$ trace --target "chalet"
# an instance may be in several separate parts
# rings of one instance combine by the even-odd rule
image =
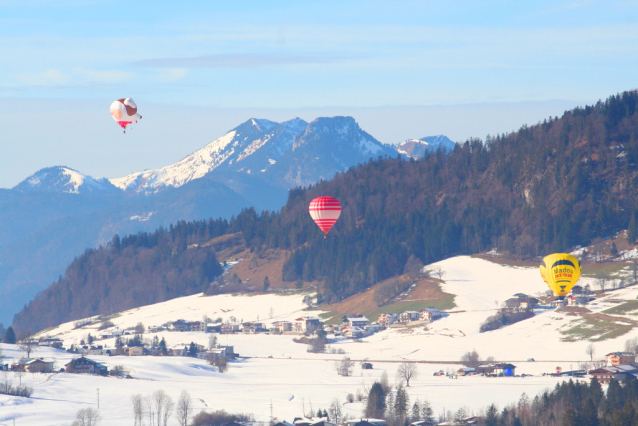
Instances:
[[[206,330],[206,324],[200,321],[192,321],[188,323],[189,330],[193,332],[205,332]]]
[[[476,373],[476,372],[475,368],[465,367],[458,369],[456,373],[457,376],[461,376],[470,375]]]
[[[293,424],[291,423],[285,422],[287,421],[284,421],[276,423],[272,426],[293,426]]]
[[[221,330],[222,323],[209,323],[207,325],[206,323],[206,328],[205,332],[208,333],[210,333],[214,332],[219,333]]]
[[[142,347],[129,347],[128,350],[127,355],[130,356],[143,356],[144,354],[144,348]]]
[[[0,371],[9,371],[9,364],[4,364],[0,363]]]
[[[373,369],[373,364],[366,362],[365,362],[361,364],[362,369]]]
[[[170,326],[170,329],[181,332],[190,330],[190,323],[186,322],[185,320],[179,319],[179,320],[172,322]]]
[[[280,333],[291,332],[293,329],[293,323],[289,321],[277,321],[273,323],[273,325]]]
[[[223,334],[232,334],[240,331],[240,326],[242,325],[235,323],[231,323],[227,324],[223,324],[221,327],[220,332]]]
[[[438,425],[438,421],[431,420],[433,421],[425,420],[420,420],[422,421],[417,421],[410,424],[410,426],[434,426]]]
[[[634,365],[616,365],[614,366],[608,366],[589,371],[589,374],[603,384],[608,384],[613,379],[620,381],[627,379],[635,379],[638,375],[638,366]]]
[[[343,336],[353,338],[359,338],[364,337],[370,334],[371,333],[367,333],[364,329],[357,327],[344,326],[341,330]]]
[[[261,332],[266,330],[264,323],[258,322],[249,322],[241,324],[241,329],[242,333],[249,334],[253,334]]]
[[[52,360],[47,360],[40,358],[36,359],[29,359],[23,362],[24,367],[24,371],[31,372],[31,373],[40,372],[44,373],[53,371],[54,361]]]
[[[99,345],[97,346],[87,346],[83,347],[83,354],[86,355],[102,355],[104,354],[104,350],[103,346]]]
[[[222,358],[226,358],[226,350],[221,348],[217,348],[206,351],[198,352],[197,354],[197,358],[211,361],[215,361]]]
[[[342,322],[352,327],[356,327],[363,328],[369,324],[369,320],[364,316],[360,314],[354,315],[349,314],[345,316],[344,316],[342,320]]]
[[[239,354],[234,353],[234,346],[222,345],[218,345],[218,349],[223,349],[225,352],[225,357],[228,359],[234,359],[239,356],[237,355]]]
[[[95,374],[106,375],[108,374],[108,370],[106,366],[93,360],[83,357],[75,359],[65,365],[66,371],[70,373],[89,374]]]
[[[614,352],[606,355],[607,361],[607,366],[614,366],[621,365],[634,364],[636,360],[635,354],[631,352]]]
[[[331,422],[326,418],[322,418],[319,420],[315,421],[310,424],[310,426],[336,426],[336,423],[332,422]]]
[[[474,425],[478,424],[479,418],[477,417],[468,417],[458,420],[448,421],[440,423],[437,423],[438,426],[451,426],[470,425]]]
[[[383,313],[378,315],[377,316],[377,322],[382,325],[386,327],[392,324],[397,321],[398,315],[393,313]]]
[[[345,425],[350,426],[385,426],[387,425],[386,421],[382,419],[366,418],[360,418],[362,419],[349,420],[345,422]]]
[[[319,318],[312,316],[303,316],[296,319],[293,325],[293,331],[300,333],[312,332],[320,327],[321,324]]]
[[[185,344],[181,344],[172,347],[168,349],[168,354],[171,356],[187,356],[188,354],[188,348]]]
[[[415,321],[419,319],[419,312],[413,311],[406,311],[399,314],[399,322],[404,323]]]
[[[514,376],[515,374],[515,370],[516,366],[513,365],[508,363],[499,363],[493,365],[493,373],[497,376]]]
[[[443,311],[433,307],[429,307],[422,309],[419,313],[419,319],[427,321],[434,321],[441,318],[448,317],[446,316],[450,315]]]

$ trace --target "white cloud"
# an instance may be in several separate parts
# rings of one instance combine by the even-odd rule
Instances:
[[[162,69],[158,70],[159,74],[158,80],[161,82],[168,82],[177,80],[181,79],[187,75],[188,70],[184,68],[171,68],[167,69]]]

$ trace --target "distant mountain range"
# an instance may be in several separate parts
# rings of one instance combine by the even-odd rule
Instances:
[[[107,243],[116,232],[122,235],[166,227],[180,220],[198,220],[236,215],[244,208],[253,207],[257,210],[279,210],[286,202],[288,190],[298,186],[307,186],[333,177],[337,172],[379,156],[409,155],[393,146],[383,144],[361,129],[352,117],[323,117],[308,123],[298,118],[281,123],[260,119],[250,119],[196,152],[173,164],[157,170],[149,170],[114,179],[96,179],[64,166],[49,167],[38,171],[11,189],[0,189],[0,276],[0,322],[9,323],[14,313],[60,275],[71,261],[85,249]]]
[[[412,139],[396,145],[397,151],[411,158],[421,158],[428,152],[434,152],[441,148],[444,152],[449,152],[453,150],[456,144],[444,135],[440,135],[436,136],[431,136],[418,139]]]

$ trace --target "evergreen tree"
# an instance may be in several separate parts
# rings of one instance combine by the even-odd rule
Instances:
[[[270,287],[270,282],[268,276],[265,276],[263,284],[263,288],[264,292],[267,292]]]
[[[164,338],[163,336],[158,346],[161,354],[163,355],[167,355],[168,353],[166,342]]]
[[[421,405],[418,399],[417,397],[417,399],[413,405],[412,409],[411,418],[411,422],[416,422],[420,420],[421,418]]]
[[[588,398],[582,409],[581,414],[581,426],[599,426],[598,413],[593,401],[591,398]]]
[[[394,403],[394,397],[392,392],[388,392],[387,395],[386,400],[386,404],[385,419],[391,424],[393,424],[395,420]]]
[[[191,342],[188,352],[188,356],[192,357],[196,357],[197,355],[197,346],[193,343],[195,342]]]
[[[616,256],[618,254],[618,250],[616,245],[615,242],[612,242],[612,245],[610,253],[612,256]]]
[[[386,407],[385,402],[386,396],[380,383],[376,382],[371,386],[369,393],[366,407],[365,412],[365,416],[369,418],[382,418]]]
[[[429,401],[425,400],[421,405],[421,420],[433,422],[434,420],[434,412]]]
[[[2,323],[0,323],[0,342],[2,342],[3,341],[6,330],[5,331],[4,324]]]
[[[569,406],[566,410],[561,422],[561,426],[580,426],[578,422],[577,414],[573,407]]]
[[[638,238],[638,227],[636,223],[636,214],[635,209],[631,214],[627,232],[628,238],[628,243],[630,244],[634,244]]]
[[[3,342],[6,343],[11,344],[15,344],[16,342],[16,336],[12,327],[13,326],[9,326],[5,333],[4,339]]]
[[[402,422],[406,419],[408,413],[409,405],[409,396],[406,391],[402,384],[400,384],[397,389],[395,397],[394,406],[394,410],[396,418]]]
[[[485,419],[485,426],[498,426],[498,411],[495,405],[491,404],[488,408],[486,412]]]

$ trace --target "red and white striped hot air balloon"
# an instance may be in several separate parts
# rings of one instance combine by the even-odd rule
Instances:
[[[336,198],[330,197],[317,197],[311,201],[309,208],[309,212],[312,218],[322,231],[326,234],[328,233],[340,215],[341,211],[341,204]]]
[[[136,122],[143,117],[137,113],[137,107],[134,101],[130,98],[125,98],[113,102],[110,107],[110,112],[115,121],[123,128],[125,134],[126,127],[134,121]]]

